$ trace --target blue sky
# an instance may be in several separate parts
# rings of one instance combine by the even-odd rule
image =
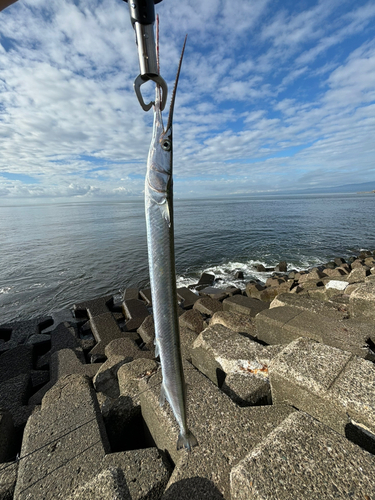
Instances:
[[[375,180],[375,1],[327,0],[322,1],[212,0],[164,0],[155,7],[160,17],[160,44],[161,72],[171,92],[185,32],[188,38],[179,86],[174,118],[174,190],[177,197],[237,195],[332,186],[370,181]],[[145,113],[140,107],[133,91],[133,82],[139,71],[135,43],[127,6],[122,0],[20,0],[0,13],[0,196],[2,200],[46,198],[84,200],[99,198],[118,199],[142,195],[147,156],[152,131],[152,111]]]

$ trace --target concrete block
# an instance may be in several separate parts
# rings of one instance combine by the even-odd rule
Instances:
[[[199,296],[197,295],[186,287],[179,287],[181,288],[177,288],[177,294],[179,302],[185,310],[191,309],[196,301],[198,300]]]
[[[212,274],[208,273],[202,273],[202,274],[198,282],[197,286],[201,286],[203,285],[208,286],[212,286],[214,282],[215,278],[216,277]]]
[[[85,376],[93,378],[102,365],[101,363],[89,364],[83,364],[77,356],[76,352],[70,349],[60,349],[52,354],[50,364],[51,368],[50,373],[50,381],[29,398],[29,405],[35,405],[40,404],[44,396],[54,385],[61,378],[73,374]]]
[[[10,463],[0,463],[0,500],[12,500],[16,483],[18,467],[18,463],[14,462],[13,463],[9,462]]]
[[[269,376],[272,393],[272,399],[275,404],[288,403],[303,411],[308,413],[338,432],[344,435],[351,430],[349,423],[375,435],[375,367],[373,363],[354,356],[350,353],[306,339],[301,338],[289,344],[269,365]]]
[[[130,299],[132,300],[125,300],[123,303],[123,312],[126,319],[126,327],[127,331],[136,331],[141,325],[147,316],[150,314],[144,302],[140,300]]]
[[[150,344],[154,342],[155,336],[155,327],[153,317],[152,315],[148,315],[144,320],[141,325],[137,330],[137,332],[140,336],[145,344]]]
[[[373,342],[375,341],[375,333],[372,324],[356,320],[335,318],[289,306],[285,306],[274,308],[260,312],[255,318],[255,322],[258,338],[268,344],[286,344],[300,337],[306,337],[331,346],[344,350],[349,351],[358,356],[371,360],[375,360],[375,353],[372,349]]]
[[[262,310],[268,309],[269,305],[264,302],[263,301],[241,295],[237,295],[228,298],[223,301],[223,310],[226,311],[236,312],[241,314],[245,314],[249,316],[254,317]]]
[[[105,354],[105,349],[108,344],[115,339],[124,338],[125,334],[122,332],[113,316],[110,312],[102,314],[93,317],[90,322],[92,331],[94,336],[97,343],[94,347],[89,353],[89,355],[91,358],[99,356],[104,358]]]
[[[124,294],[124,299],[125,301],[133,299],[139,299],[139,290],[136,288],[126,288]]]
[[[193,309],[198,311],[203,314],[210,316],[212,316],[214,313],[223,309],[223,306],[221,302],[217,300],[210,297],[202,297],[197,300],[194,304]]]
[[[122,356],[129,361],[139,358],[152,359],[154,358],[154,348],[150,349],[150,344],[141,349],[133,339],[126,337],[120,338],[114,340],[108,344],[105,350],[106,357],[110,358],[113,356]]]
[[[0,408],[0,463],[4,462],[13,458],[13,450],[12,443],[14,431],[13,421],[11,413],[5,409]]]
[[[203,373],[220,388],[226,375],[230,373],[239,373],[251,375],[257,375],[263,379],[266,377],[268,383],[268,374],[265,366],[259,362],[258,355],[264,354],[265,348],[261,345],[219,324],[217,324],[207,328],[198,336],[193,345],[192,352],[192,364]]]
[[[190,362],[191,362],[192,358],[192,353],[193,345],[197,337],[197,333],[187,327],[181,326],[180,329],[180,338],[181,352],[182,358]]]
[[[232,467],[248,454],[250,450],[290,414],[294,410],[286,405],[240,408],[202,374],[188,363],[184,363],[185,380],[192,389],[187,391],[187,406],[189,427],[196,437],[199,443],[190,454],[184,450],[177,451],[176,447],[178,432],[178,427],[169,405],[165,403],[163,407],[159,407],[161,372],[156,373],[147,383],[145,379],[139,383],[142,415],[158,448],[168,451],[175,465],[168,487],[162,499],[197,500],[204,498],[217,498],[220,493],[226,498],[230,498],[229,474]],[[208,496],[202,497],[202,490]]]
[[[122,365],[117,372],[119,395],[116,399],[106,398],[101,404],[101,410],[106,426],[109,439],[114,449],[118,443],[122,443],[122,447],[133,448],[137,441],[141,440],[140,433],[143,431],[139,429],[141,421],[141,415],[140,398],[138,385],[140,380],[144,378],[148,380],[152,374],[156,372],[158,368],[158,364],[153,360],[143,359],[139,358],[129,363]]]
[[[180,327],[184,327],[188,328],[198,334],[204,329],[204,323],[203,318],[200,312],[196,309],[190,309],[185,312],[179,317],[179,321]]]
[[[212,317],[210,323],[210,327],[216,324],[220,324],[236,332],[241,333],[251,338],[256,338],[256,330],[255,325],[249,315],[230,311],[217,311]]]
[[[143,289],[139,292],[141,299],[148,305],[146,306],[151,306],[152,304],[152,300],[151,289],[149,288],[147,289]]]
[[[357,289],[352,292],[350,296],[349,309],[352,317],[360,317],[362,316],[374,320],[375,318],[375,281],[369,281],[359,285]]]
[[[260,292],[262,292],[266,288],[263,284],[250,282],[246,284],[246,295],[249,297],[255,298],[261,301],[260,296]]]
[[[83,360],[82,354],[80,348],[81,344],[76,335],[75,330],[68,322],[64,322],[59,324],[50,334],[51,338],[51,347],[49,351],[38,359],[37,365],[38,369],[49,365],[51,355],[59,350],[64,349],[70,349],[74,350],[82,362]]]
[[[110,454],[105,456],[103,460],[103,465],[104,469],[98,476],[79,488],[75,494],[67,500],[123,500],[127,499],[136,500],[159,500],[161,497],[171,474],[164,464],[161,456],[156,448],[146,448],[148,449],[135,450]]]
[[[95,394],[87,378],[80,375],[69,375],[60,379],[56,384],[44,397],[39,411],[34,412],[28,421],[25,428],[20,457],[18,476],[14,497],[15,500],[31,499],[38,498],[58,500],[65,499],[71,494],[82,484],[94,478],[109,447],[102,419]]]
[[[33,367],[33,345],[18,345],[0,355],[0,384],[21,374],[29,373]]]
[[[94,299],[75,304],[74,303],[73,310],[74,314],[76,318],[86,318],[91,319],[97,316],[108,313],[113,305],[113,296],[108,295],[108,296],[101,297]]]
[[[93,379],[93,383],[94,387],[97,392],[101,392],[112,398],[117,398],[119,395],[119,390],[117,377],[117,373],[120,367],[124,364],[134,359],[130,357],[127,358],[121,355],[117,355],[109,358],[99,369],[95,375]]]
[[[42,333],[42,332],[53,324],[53,319],[49,316],[18,322],[8,323],[0,325],[0,337],[5,341],[0,344],[0,354],[21,344],[25,344],[29,338],[34,335]]]
[[[298,309],[314,313],[337,320],[348,318],[348,307],[344,304],[328,301],[323,301],[311,298],[305,295],[297,295],[286,293],[279,295],[270,303],[270,309],[277,307],[287,306],[294,307]]]
[[[228,297],[228,293],[224,290],[219,288],[213,287],[206,287],[198,291],[200,296],[205,296],[210,297],[216,300],[221,301],[227,297]]]
[[[230,475],[232,500],[253,500],[276,499],[280,500],[303,499],[319,500],[324,499],[371,499],[375,488],[375,457],[371,455],[304,413],[294,413],[287,418],[246,456],[246,457],[233,467]]]
[[[366,277],[370,274],[370,268],[366,266],[364,266],[353,269],[347,277],[347,280],[349,284],[355,283],[364,282]]]
[[[19,428],[23,426],[34,409],[34,405],[27,405],[27,402],[31,389],[30,373],[21,373],[21,374],[0,384],[0,405],[3,410],[8,410],[12,417],[15,428]]]

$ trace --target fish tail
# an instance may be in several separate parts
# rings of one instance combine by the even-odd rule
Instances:
[[[192,448],[198,445],[198,442],[196,438],[191,431],[190,432],[189,430],[184,433],[180,433],[178,437],[177,446],[177,450],[178,450],[184,447],[190,452]]]

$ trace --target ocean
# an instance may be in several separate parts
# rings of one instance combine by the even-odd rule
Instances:
[[[149,286],[145,222],[143,199],[133,201],[79,202],[5,206],[0,207],[0,323],[31,319],[71,307],[74,303],[104,295],[122,293],[126,287],[143,288]],[[177,281],[179,287],[196,283],[203,271],[214,273],[219,287],[224,287],[231,284],[244,287],[247,280],[254,278],[265,280],[269,275],[256,272],[255,265],[261,263],[270,268],[282,260],[286,260],[290,269],[306,269],[340,256],[346,258],[366,249],[375,250],[375,194],[336,194],[328,195],[261,196],[197,200],[175,200],[175,238]],[[244,271],[245,281],[234,280],[235,271]]]

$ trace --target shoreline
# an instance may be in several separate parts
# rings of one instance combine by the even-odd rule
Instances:
[[[320,492],[320,498],[335,493],[337,498],[371,498],[375,487],[375,387],[375,252],[366,251],[349,262],[339,257],[325,265],[298,272],[289,270],[282,261],[271,273],[264,284],[256,280],[249,281],[242,290],[236,287],[216,288],[213,275],[204,272],[195,288],[198,294],[187,287],[179,288],[181,346],[188,389],[188,425],[199,441],[187,460],[185,451],[176,452],[177,426],[168,405],[158,406],[161,374],[154,356],[154,331],[150,290],[126,289],[123,301],[107,296],[74,304],[70,320],[66,312],[56,313],[54,321],[49,317],[0,325],[0,498],[92,499],[121,498],[180,499],[223,498],[227,499],[264,498],[301,498],[305,491]],[[300,465],[308,462],[310,471],[307,477]]]

